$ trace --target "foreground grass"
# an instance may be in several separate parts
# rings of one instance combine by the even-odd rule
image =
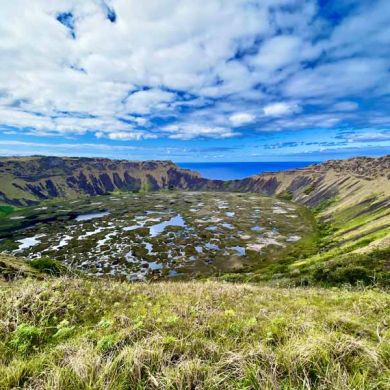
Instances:
[[[54,278],[46,280],[22,280],[0,286],[0,389],[22,388],[29,389],[390,389],[390,296],[384,292],[370,290],[360,291],[313,289],[283,289],[216,282],[166,282],[147,284],[131,284],[100,280]]]

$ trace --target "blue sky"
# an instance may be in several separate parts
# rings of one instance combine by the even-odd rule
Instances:
[[[189,0],[83,0],[58,0],[51,2],[44,0],[15,0],[2,5],[0,35],[0,155],[48,154],[55,155],[98,156],[133,159],[171,159],[176,161],[316,161],[360,155],[379,156],[390,152],[390,0],[210,0],[206,2]]]

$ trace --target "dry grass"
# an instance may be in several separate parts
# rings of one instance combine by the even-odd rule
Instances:
[[[360,291],[313,289],[283,289],[213,282],[131,284],[100,280],[62,279],[26,280],[12,283],[0,289],[0,389],[293,389],[390,389],[390,347],[389,340],[390,296],[384,292],[371,290]]]

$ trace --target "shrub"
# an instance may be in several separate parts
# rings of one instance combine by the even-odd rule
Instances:
[[[108,351],[114,347],[117,341],[117,339],[116,335],[111,335],[113,334],[104,336],[98,341],[97,346],[97,350],[101,352],[103,352]]]
[[[313,280],[317,282],[321,282],[330,285],[338,285],[348,283],[354,285],[361,283],[368,285],[376,283],[386,286],[390,284],[390,279],[389,274],[386,270],[386,262],[388,262],[390,257],[390,248],[382,250],[377,250],[367,254],[352,254],[336,257],[330,261],[326,261],[318,265],[311,272]]]
[[[64,265],[57,261],[49,258],[47,257],[44,257],[40,258],[34,259],[30,261],[30,265],[34,268],[42,272],[50,274],[55,276],[59,276],[63,274],[67,273],[67,269]]]
[[[303,191],[304,194],[307,195],[308,195],[313,192],[315,188],[314,185],[310,185],[306,187]]]
[[[293,194],[292,192],[288,190],[285,190],[281,192],[278,196],[280,198],[284,200],[290,201],[293,200]]]
[[[34,347],[38,346],[41,340],[41,337],[43,333],[41,328],[35,326],[22,323],[16,329],[11,339],[10,343],[11,347],[17,351],[24,354],[28,353],[32,351]]]
[[[353,265],[349,265],[349,266],[337,268],[334,272],[330,273],[330,277],[334,282],[342,284],[345,283],[355,284],[359,282],[363,282],[367,284],[372,280],[373,276],[367,269],[362,266]]]
[[[12,206],[4,205],[0,205],[0,217],[5,216],[6,216],[14,211],[14,208]]]

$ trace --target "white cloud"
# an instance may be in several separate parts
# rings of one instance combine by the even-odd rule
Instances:
[[[340,102],[333,105],[332,109],[338,111],[354,111],[358,109],[359,107],[357,103],[348,101],[342,101],[344,102]]]
[[[129,132],[130,131],[122,132],[112,131],[106,133],[102,132],[98,132],[95,134],[97,138],[103,138],[105,137],[111,139],[111,140],[130,141],[145,139],[149,139],[156,138],[156,136],[154,135],[139,131]]]
[[[275,117],[287,115],[299,112],[300,111],[300,107],[295,103],[277,102],[279,103],[273,103],[268,105],[263,108],[264,115],[267,116],[273,116]]]
[[[162,129],[163,132],[167,133],[169,138],[173,139],[186,140],[190,140],[196,138],[217,138],[221,139],[234,137],[240,135],[240,133],[234,132],[231,129],[222,127],[214,127],[210,126],[193,124],[184,123],[179,125],[173,125],[167,126]]]
[[[234,127],[237,127],[254,122],[256,118],[255,115],[248,113],[236,113],[232,115],[229,118],[230,121]]]
[[[385,56],[389,54],[388,46],[390,35],[390,25],[389,21],[390,9],[390,2],[387,0],[377,0],[379,1],[357,2],[354,5],[358,7],[359,12],[353,13],[335,28],[329,40],[324,42],[324,46],[334,57],[343,58],[349,56],[364,55],[362,56],[374,55]]]
[[[269,131],[296,130],[305,129],[316,129],[331,128],[335,126],[341,122],[342,117],[331,114],[307,114],[305,115],[299,115],[291,117],[286,117],[276,118],[271,122],[264,126],[264,130]]]
[[[173,93],[166,92],[158,89],[149,90],[136,92],[127,98],[125,105],[126,111],[137,114],[147,114],[153,111],[162,110],[168,108],[168,104],[174,100],[175,96]]]
[[[288,96],[299,97],[341,97],[347,95],[354,95],[359,96],[371,89],[378,87],[388,79],[388,61],[383,59],[359,58],[353,58],[321,65],[315,68],[304,70],[296,74],[286,83],[285,92]]]
[[[390,141],[390,130],[377,131],[376,129],[366,129],[368,130],[362,132],[356,133],[347,134],[345,137],[349,142],[381,142]]]
[[[283,124],[279,117],[297,113],[302,127],[313,122],[301,107],[315,104],[320,112],[337,112],[339,116],[326,119],[328,125],[347,119],[366,126],[372,121],[386,122],[386,105],[357,105],[358,97],[377,102],[389,92],[390,78],[389,74],[390,56],[388,41],[390,36],[389,1],[363,2],[351,0],[355,7],[335,25],[320,12],[321,5],[315,0],[212,0],[206,1],[180,0],[111,0],[109,4],[116,14],[115,24],[107,16],[107,9],[100,0],[33,0],[15,0],[2,3],[2,21],[0,28],[0,128],[39,135],[80,135],[89,133],[116,140],[140,140],[159,136],[181,139],[234,137],[240,134],[230,129],[254,122],[276,128]],[[74,15],[74,40],[68,28],[56,19],[59,13],[70,12]],[[358,111],[371,106],[378,107],[365,116],[365,125]],[[157,128],[155,117],[166,119],[171,126]]]
[[[261,47],[259,52],[252,60],[252,64],[265,68],[265,69],[276,70],[282,67],[290,64],[300,59],[301,55],[302,42],[299,37],[291,36],[276,36],[266,41]]]

